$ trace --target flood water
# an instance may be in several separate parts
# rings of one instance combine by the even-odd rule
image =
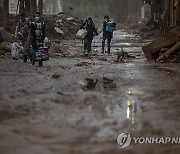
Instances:
[[[115,32],[112,42],[112,55],[101,54],[101,36],[95,38],[94,42],[92,57],[88,58],[81,56],[83,52],[82,45],[80,40],[73,40],[63,41],[64,46],[69,46],[68,51],[69,57],[57,57],[45,62],[43,67],[33,66],[29,63],[25,64],[20,60],[16,61],[8,59],[0,61],[0,153],[5,154],[37,154],[41,153],[46,154],[117,154],[121,153],[128,154],[177,154],[180,150],[179,144],[137,144],[133,143],[128,147],[124,149],[119,148],[116,140],[119,134],[126,132],[130,132],[132,137],[162,137],[171,136],[178,137],[180,133],[180,115],[179,111],[180,89],[180,72],[178,64],[157,64],[147,62],[142,51],[142,46],[149,40],[141,40],[140,36],[129,31],[123,30]],[[123,62],[115,62],[116,58],[116,52],[121,51],[122,47],[124,51],[136,57],[134,58],[125,58]]]

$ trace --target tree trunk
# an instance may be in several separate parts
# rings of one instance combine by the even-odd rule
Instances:
[[[177,43],[178,39],[178,37],[174,36],[158,44],[151,49],[151,53],[154,54],[159,53],[162,48],[165,48],[173,45]]]
[[[20,7],[19,12],[20,14],[24,12],[25,12],[24,4],[25,0],[20,0]]]
[[[39,0],[38,6],[39,10],[40,13],[43,14],[43,0]]]
[[[31,0],[31,13],[35,14],[37,11],[37,0]]]
[[[177,43],[171,48],[166,52],[164,54],[160,55],[158,59],[157,58],[157,62],[159,62],[166,59],[171,55],[179,48],[180,48],[180,42]]]
[[[31,13],[30,12],[30,0],[25,0],[25,12]]]
[[[179,0],[177,6],[176,10],[177,8],[177,18],[180,22],[180,0]]]
[[[7,27],[8,27],[9,19],[9,0],[4,0],[4,26]]]
[[[172,30],[166,34],[162,36],[157,38],[157,39],[153,41],[149,44],[143,47],[143,52],[144,52],[147,59],[149,60],[153,60],[154,58],[154,54],[157,54],[161,49],[172,45],[176,43],[177,41],[178,34],[180,33],[180,29],[178,28],[176,28]]]

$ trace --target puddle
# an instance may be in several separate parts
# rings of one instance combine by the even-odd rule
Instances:
[[[123,97],[121,100],[121,101],[116,103],[116,105],[108,105],[106,108],[107,114],[114,119],[121,125],[124,120],[128,120],[131,124],[134,124],[136,121],[138,116],[142,116],[143,109],[141,105],[138,96],[139,98],[142,94],[143,96],[143,92],[137,90],[132,88],[129,88],[125,93],[124,99]]]
[[[101,78],[103,79],[96,79],[88,78],[84,79],[86,80],[86,83],[84,83],[83,88],[83,90],[98,90],[99,92],[99,86],[103,88],[100,88],[106,91],[110,91],[115,90],[117,86],[113,79],[110,79],[106,77]]]
[[[86,81],[88,83],[84,86],[84,90],[95,90],[96,86],[98,82],[98,79],[96,79],[86,78]]]
[[[115,82],[111,79],[104,77],[103,80],[104,89],[108,91],[112,91],[110,90],[116,89],[116,83],[113,83]]]

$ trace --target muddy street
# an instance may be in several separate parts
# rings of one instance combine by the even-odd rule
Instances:
[[[116,140],[119,134],[126,132],[130,132],[131,136],[156,137],[179,137],[180,133],[180,106],[179,102],[180,98],[180,73],[179,64],[162,64],[151,63],[146,60],[142,51],[142,46],[150,40],[141,40],[139,35],[127,30],[116,31],[112,44],[112,55],[101,54],[101,36],[96,37],[93,41],[93,52],[90,59],[82,56],[83,50],[81,40],[68,40],[61,42],[61,46],[68,47],[66,56],[57,56],[45,62],[43,67],[33,66],[29,62],[25,64],[20,60],[0,59],[0,154],[37,154],[41,153],[46,154],[118,154],[122,153],[127,154],[177,154],[180,150],[179,144],[132,144],[128,147],[124,149],[120,149]],[[130,56],[121,61],[116,61],[117,55],[121,50],[126,51]]]

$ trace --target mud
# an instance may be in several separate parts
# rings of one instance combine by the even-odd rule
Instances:
[[[179,64],[157,64],[147,62],[142,52],[141,46],[145,44],[148,40],[142,41],[139,36],[128,31],[118,31],[115,35],[112,44],[112,56],[100,54],[100,37],[96,38],[91,57],[87,58],[82,56],[83,50],[80,40],[64,41],[60,43],[63,47],[67,47],[66,56],[62,54],[56,56],[45,62],[43,67],[32,66],[29,61],[26,65],[20,60],[12,60],[7,57],[0,59],[0,144],[0,153],[5,154],[37,154],[41,153],[46,154],[54,154],[58,153],[67,154],[117,154],[121,153],[128,154],[177,154],[180,150],[179,144],[132,144],[125,149],[120,149],[117,144],[116,140],[118,135],[123,132],[130,132],[132,136],[142,136],[146,137],[151,136],[159,137],[174,136],[179,136],[180,132],[180,115],[179,111],[180,89],[180,83],[179,79],[180,75]],[[136,58],[125,58],[123,63],[114,61],[118,58],[116,54],[121,48],[129,54],[132,54]]]

